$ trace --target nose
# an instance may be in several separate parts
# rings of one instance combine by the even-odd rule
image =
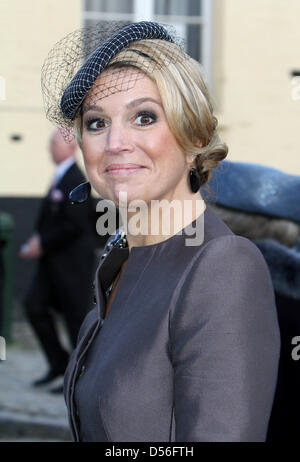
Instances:
[[[120,123],[112,123],[107,131],[107,135],[105,149],[106,152],[114,153],[118,153],[124,151],[132,151],[132,145],[130,141],[128,130]]]

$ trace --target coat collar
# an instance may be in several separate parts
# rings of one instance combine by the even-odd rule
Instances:
[[[155,244],[137,247],[132,247],[131,251],[129,252],[128,244],[124,230],[122,227],[118,229],[114,235],[109,238],[102,254],[99,265],[96,272],[96,283],[100,284],[101,288],[106,292],[110,285],[117,275],[123,263],[128,259],[129,255],[133,255],[137,253],[142,253],[149,256],[152,253],[157,250],[161,250],[168,246],[175,244],[175,242],[180,242],[184,246],[184,239],[191,239],[191,229],[195,229],[195,227],[203,225],[202,221],[207,215],[207,207],[203,214],[202,214],[190,224],[177,233],[165,240]]]

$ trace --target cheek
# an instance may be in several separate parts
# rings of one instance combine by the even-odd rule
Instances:
[[[185,155],[180,147],[177,143],[173,135],[168,132],[170,131],[162,131],[152,138],[148,145],[148,152],[155,164],[159,167],[160,173],[166,176],[170,175],[170,171],[174,173],[177,169],[180,173],[185,169],[186,163]]]
[[[98,143],[94,140],[88,140],[83,137],[82,140],[82,149],[83,157],[86,168],[96,168],[100,161],[101,163],[101,161],[102,156],[101,155],[101,148],[99,147],[99,143]]]

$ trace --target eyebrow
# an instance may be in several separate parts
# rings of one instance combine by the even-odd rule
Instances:
[[[150,97],[143,97],[145,98],[140,98],[132,101],[127,104],[126,106],[128,109],[133,108],[139,105],[149,101],[154,103],[160,106],[161,106],[161,103],[154,99]]]
[[[137,106],[146,102],[152,102],[162,107],[161,103],[154,99],[150,97],[144,97],[132,101],[125,105],[127,109],[131,109]],[[104,112],[103,108],[101,106],[95,105],[88,105],[82,107],[82,116],[85,112],[93,110],[99,112]]]

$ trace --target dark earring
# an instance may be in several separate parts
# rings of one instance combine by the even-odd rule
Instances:
[[[91,190],[91,186],[89,182],[85,182],[81,184],[80,184],[69,193],[69,200],[73,203],[82,203],[86,201],[89,198]]]
[[[200,177],[196,169],[197,168],[192,168],[189,172],[189,181],[190,187],[193,193],[195,193],[200,189],[201,183]]]

